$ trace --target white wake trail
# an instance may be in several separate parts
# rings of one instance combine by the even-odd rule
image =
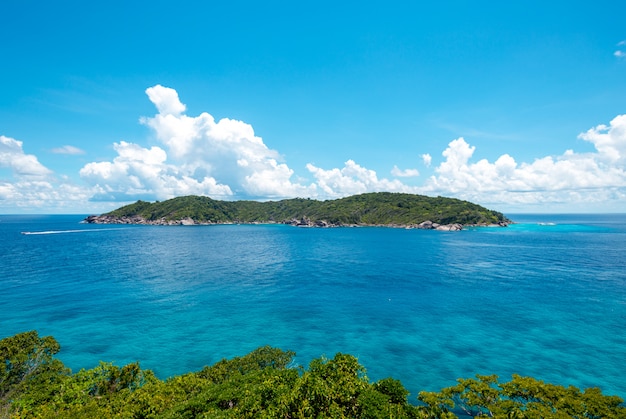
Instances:
[[[40,235],[57,234],[76,233],[93,232],[102,231],[121,230],[121,228],[109,228],[105,229],[93,229],[71,230],[61,230],[39,231],[26,231],[20,233],[26,235]]]

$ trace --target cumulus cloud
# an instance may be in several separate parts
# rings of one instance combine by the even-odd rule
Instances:
[[[373,191],[391,191],[416,192],[416,188],[407,186],[398,180],[379,179],[375,172],[348,160],[344,168],[325,170],[308,163],[307,168],[316,181],[307,185],[292,180],[295,171],[282,161],[278,152],[267,147],[262,138],[256,135],[251,125],[242,121],[226,118],[216,121],[213,116],[205,112],[197,116],[185,115],[186,106],[180,102],[178,95],[173,89],[158,85],[145,90],[159,112],[152,117],[140,118],[141,123],[151,128],[163,147],[153,147],[149,150],[123,141],[115,144],[114,148],[118,156],[111,161],[88,163],[80,172],[82,178],[98,190],[97,199],[129,199],[134,196],[164,199],[185,194],[198,194],[224,198],[232,197],[272,199],[298,196],[332,198]],[[396,166],[393,171],[394,176],[402,177],[419,176],[417,169],[400,170]]]
[[[51,151],[56,154],[60,154],[75,155],[85,154],[85,151],[79,148],[69,145],[65,145],[57,148],[53,148]]]
[[[211,196],[218,199],[278,199],[296,197],[328,199],[368,192],[386,191],[448,196],[465,199],[504,211],[514,207],[524,210],[567,210],[571,208],[624,210],[626,199],[626,115],[618,115],[606,125],[595,126],[580,134],[578,138],[593,145],[594,152],[581,153],[566,149],[561,155],[541,156],[529,162],[517,161],[513,155],[504,153],[492,161],[475,157],[480,150],[462,137],[449,141],[436,164],[430,154],[416,155],[432,174],[415,187],[404,182],[409,178],[421,175],[417,169],[404,169],[394,166],[391,170],[392,179],[382,178],[374,171],[349,159],[339,168],[322,168],[310,163],[306,165],[310,182],[298,176],[276,150],[270,149],[248,123],[228,118],[217,120],[206,112],[191,117],[175,90],[158,85],[145,90],[158,112],[154,116],[141,118],[140,122],[153,131],[156,144],[149,147],[125,141],[113,143],[115,158],[88,163],[78,172],[84,184],[77,186],[67,177],[54,174],[33,155],[24,153],[22,141],[0,135],[0,168],[11,174],[12,180],[0,180],[0,208],[9,203],[15,207],[33,208],[40,207],[88,211],[98,205],[108,205],[107,211],[135,199],[155,200],[190,194]],[[56,153],[76,154],[82,151],[70,145],[52,150]]]
[[[601,202],[608,199],[615,201],[626,195],[626,176],[624,172],[624,159],[626,155],[626,115],[615,117],[608,126],[600,125],[580,134],[580,138],[593,144],[596,149],[594,153],[579,153],[569,150],[558,156],[541,156],[530,162],[518,162],[512,155],[505,153],[492,162],[485,159],[475,160],[476,148],[462,137],[451,141],[442,152],[443,159],[421,186],[411,186],[398,179],[380,178],[376,172],[348,159],[342,168],[325,169],[310,163],[305,166],[313,180],[306,185],[282,159],[278,152],[269,148],[248,123],[228,118],[217,120],[206,111],[195,116],[187,115],[185,106],[174,89],[157,85],[145,91],[159,112],[153,116],[141,118],[140,122],[152,130],[160,145],[148,148],[122,141],[113,145],[117,155],[112,161],[88,163],[79,174],[96,192],[93,198],[103,200],[164,199],[187,194],[209,195],[217,198],[274,199],[294,197],[335,198],[367,192],[386,191],[451,196],[493,206],[556,204],[571,202]],[[396,178],[416,177],[420,173],[415,169],[401,169],[394,165],[390,174]],[[433,157],[428,153],[418,156],[427,168],[433,165]]]
[[[375,171],[363,167],[359,165],[352,160],[348,160],[342,169],[337,168],[326,170],[317,167],[310,163],[306,166],[310,173],[315,177],[317,186],[322,190],[324,195],[330,198],[336,198],[345,196],[370,192],[380,192],[380,191],[413,193],[417,192],[417,188],[406,185],[398,180],[379,179]]]
[[[626,115],[620,115],[611,120],[609,127],[603,124],[590,129],[586,132],[579,135],[579,138],[592,143],[599,153],[598,157],[612,163],[622,162],[626,161]]]
[[[418,177],[420,172],[416,169],[407,169],[403,170],[399,169],[395,164],[392,170],[391,169],[391,174],[396,177]]]
[[[83,186],[73,184],[66,180],[53,179],[51,180],[38,180],[18,179],[17,181],[11,182],[0,182],[0,208],[5,208],[12,210],[19,208],[26,212],[38,212],[43,211],[47,213],[74,213],[77,209],[81,212],[87,212],[91,210],[88,201],[93,192]]]
[[[493,162],[483,159],[471,163],[475,148],[461,138],[451,141],[442,154],[445,159],[435,170],[436,174],[429,178],[421,190],[427,193],[436,193],[450,195],[478,202],[509,205],[514,204],[527,204],[531,205],[569,203],[598,203],[623,199],[626,195],[626,174],[624,165],[626,153],[626,115],[620,115],[612,120],[609,126],[599,125],[580,135],[580,138],[593,143],[597,151],[593,153],[576,153],[572,150],[566,150],[562,155],[540,157],[529,163],[518,163],[511,155],[503,154]]]
[[[256,135],[252,126],[242,121],[226,118],[217,121],[206,111],[196,116],[187,115],[185,106],[174,89],[157,85],[147,89],[146,93],[158,110],[155,116],[141,118],[140,122],[152,129],[162,147],[153,147],[149,150],[136,145],[124,142],[116,143],[114,149],[118,155],[111,161],[88,163],[80,172],[82,178],[99,191],[95,199],[130,199],[134,196],[164,199],[185,194],[199,194],[222,198],[250,198],[273,199],[296,197],[336,198],[354,194],[375,191],[417,192],[415,187],[407,186],[398,180],[380,179],[375,172],[348,160],[344,168],[326,170],[310,164],[306,166],[315,181],[307,185],[294,180],[294,171],[281,158],[278,152],[267,147],[262,138]],[[416,169],[401,170],[395,166],[391,173],[397,177],[411,177],[420,175]]]
[[[49,169],[39,162],[35,155],[23,153],[23,142],[0,134],[0,168],[10,169],[11,178],[0,180],[0,208],[11,211],[19,210],[29,212],[37,212],[41,208],[45,208],[47,212],[72,212],[79,208],[87,209],[87,202],[92,192],[83,186],[77,186],[64,177],[58,177]]]
[[[10,168],[15,175],[22,178],[43,178],[53,173],[47,168],[39,162],[36,156],[29,154],[25,154],[22,148],[22,142],[6,136],[0,135],[0,167]]]
[[[177,92],[173,89],[164,87],[160,85],[155,86],[147,89],[146,92],[150,100],[157,108],[160,114],[165,115],[171,115],[176,116],[181,114],[186,110],[186,106],[180,102]]]
[[[140,118],[141,123],[151,128],[164,148],[154,147],[148,150],[134,144],[119,142],[114,148],[118,155],[112,162],[89,163],[80,171],[81,177],[101,190],[99,197],[123,197],[127,199],[136,196],[164,199],[187,194],[207,195],[218,198],[238,197],[243,198],[277,198],[315,195],[315,185],[304,186],[291,180],[294,171],[285,164],[278,153],[265,145],[261,137],[256,136],[251,125],[241,121],[225,118],[215,122],[213,116],[205,112],[195,117],[186,115],[186,106],[180,102],[177,91],[157,84],[147,89],[146,93],[158,110],[156,116]]]
[[[201,178],[189,176],[185,171],[176,166],[166,163],[167,156],[165,151],[159,147],[144,148],[138,145],[122,141],[114,144],[114,148],[118,155],[112,162],[93,162],[86,165],[80,170],[80,175],[83,179],[94,187],[97,192],[93,198],[97,200],[126,201],[138,198],[149,199],[165,199],[182,195],[209,195],[217,197],[227,197],[233,194],[228,185],[220,185],[211,176],[205,176]]]

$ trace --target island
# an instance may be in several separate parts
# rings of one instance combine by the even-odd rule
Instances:
[[[248,200],[232,201],[217,200],[204,196],[185,196],[151,203],[141,200],[101,215],[91,215],[84,219],[85,223],[102,224],[178,225],[245,224],[267,224],[274,223],[287,224],[300,227],[324,227],[377,226],[455,231],[472,226],[506,226],[513,222],[501,213],[467,201],[451,198],[402,193],[378,192],[355,195],[339,199],[320,201],[307,198],[298,198],[264,202]]]

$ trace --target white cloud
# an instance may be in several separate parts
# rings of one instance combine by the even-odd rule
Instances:
[[[16,176],[24,178],[43,178],[53,173],[47,168],[40,163],[35,155],[25,154],[22,148],[22,142],[2,135],[0,135],[0,167],[10,168]]]
[[[610,162],[626,162],[626,115],[619,115],[612,120],[609,126],[601,125],[590,129],[586,132],[579,135],[579,138],[591,142],[599,152],[599,157]]]
[[[544,205],[573,204],[598,204],[608,200],[619,205],[618,201],[626,197],[626,174],[624,165],[626,153],[626,115],[621,115],[611,121],[610,126],[600,125],[580,135],[581,138],[594,144],[597,153],[577,153],[567,149],[562,155],[539,157],[531,163],[518,163],[509,154],[504,154],[492,163],[484,159],[471,163],[470,161],[476,149],[461,138],[451,141],[442,154],[446,159],[435,169],[436,174],[428,179],[421,191],[457,197],[485,204],[489,203],[508,206],[513,204],[536,205]]]
[[[75,212],[78,207],[87,212],[89,206],[87,202],[91,194],[87,188],[75,185],[64,177],[59,178],[49,169],[39,162],[36,156],[29,154],[25,154],[22,147],[23,143],[12,138],[0,135],[0,168],[7,168],[11,170],[12,178],[0,180],[0,207],[1,211],[40,212],[43,208],[47,213],[56,212],[64,213]]]
[[[335,198],[368,192],[377,192],[381,191],[396,192],[417,192],[416,188],[404,184],[398,180],[378,179],[376,172],[365,168],[359,165],[352,160],[347,160],[344,167],[345,168],[325,170],[317,167],[312,164],[307,164],[307,168],[317,180],[316,184],[322,189],[324,195],[330,198]]]
[[[28,180],[22,179],[14,182],[0,182],[0,207],[3,211],[20,209],[24,212],[71,213],[78,211],[84,213],[95,210],[88,202],[92,191],[82,186],[73,185],[71,182],[54,180],[49,181],[39,180]]]
[[[194,117],[185,115],[186,106],[180,102],[177,92],[173,89],[157,85],[146,90],[148,96],[160,112],[153,117],[141,118],[141,122],[152,129],[165,148],[153,147],[149,150],[124,142],[114,145],[118,156],[111,162],[88,163],[81,171],[81,176],[91,184],[100,188],[102,197],[122,197],[128,199],[133,196],[154,197],[159,200],[187,194],[207,195],[217,198],[237,197],[246,198],[277,198],[315,195],[315,185],[304,186],[290,181],[294,171],[280,161],[280,155],[266,146],[261,138],[255,135],[252,126],[244,122],[225,118],[217,122],[206,112]]]
[[[278,152],[267,147],[262,138],[256,135],[251,125],[241,121],[226,118],[216,121],[213,116],[205,112],[195,116],[185,114],[186,106],[181,102],[175,90],[157,84],[145,91],[159,112],[152,117],[144,117],[139,120],[154,131],[156,138],[163,146],[146,150],[137,145],[121,142],[114,147],[118,155],[113,161],[88,163],[80,172],[82,178],[98,190],[97,199],[129,199],[134,196],[161,199],[192,193],[218,197],[277,199],[299,196],[304,197],[335,198],[364,192],[381,191],[416,192],[417,188],[403,184],[400,180],[379,179],[376,172],[360,166],[351,160],[346,161],[344,168],[325,170],[308,163],[306,167],[316,180],[308,185],[294,179],[294,170],[282,161]],[[391,174],[398,177],[419,176],[417,169],[400,170],[396,166]]]
[[[574,205],[600,204],[607,201],[614,203],[626,198],[626,174],[624,170],[626,151],[626,114],[613,119],[608,126],[600,125],[580,134],[580,138],[593,144],[597,152],[580,154],[568,149],[562,155],[537,157],[533,162],[519,162],[506,152],[492,162],[485,159],[474,161],[476,149],[462,137],[451,141],[442,153],[444,159],[422,186],[410,186],[397,179],[379,178],[376,172],[349,160],[340,168],[323,169],[312,164],[305,165],[314,180],[309,186],[293,181],[294,171],[281,161],[278,153],[268,148],[250,125],[241,121],[225,119],[216,122],[208,112],[194,117],[183,114],[185,107],[171,89],[156,85],[149,95],[161,111],[152,118],[142,118],[142,123],[152,128],[163,147],[144,148],[138,145],[122,142],[114,145],[118,156],[110,162],[89,163],[81,171],[81,176],[98,192],[96,196],[101,199],[127,199],[144,196],[162,199],[185,194],[203,194],[217,197],[270,198],[305,196],[327,199],[368,192],[385,191],[451,196],[469,200],[499,209],[519,206],[544,210],[559,208],[566,210]],[[395,177],[419,176],[417,169],[400,169],[395,165],[391,173]],[[427,167],[434,162],[430,154],[421,154],[420,158]]]
[[[177,167],[166,163],[167,156],[165,151],[159,147],[143,148],[138,145],[122,141],[114,144],[114,148],[118,155],[112,162],[95,162],[85,165],[80,171],[81,177],[98,191],[94,199],[103,200],[132,200],[137,198],[152,199],[167,199],[175,196],[188,195],[209,195],[217,197],[226,197],[233,194],[228,185],[220,185],[210,176],[199,177],[194,178],[184,171]]]
[[[392,170],[391,169],[391,174],[396,177],[418,177],[420,172],[416,169],[407,169],[403,170],[399,169],[395,164]]]
[[[60,154],[75,155],[85,154],[85,151],[79,148],[69,145],[64,145],[64,146],[52,149],[51,151],[56,154]]]
[[[186,106],[180,102],[177,92],[173,89],[164,87],[160,85],[155,86],[147,89],[146,92],[150,100],[157,108],[160,114],[177,116],[181,114],[186,110]]]
[[[419,186],[411,186],[398,179],[379,178],[376,172],[348,159],[342,168],[323,169],[310,163],[305,166],[312,181],[302,180],[282,159],[278,152],[269,148],[248,123],[226,118],[216,121],[208,112],[189,117],[175,90],[158,85],[145,91],[158,110],[157,115],[139,120],[153,131],[159,144],[149,147],[124,141],[112,144],[116,155],[112,160],[87,163],[79,172],[84,185],[76,186],[65,176],[57,175],[40,163],[36,156],[24,152],[21,141],[0,135],[0,168],[11,174],[13,179],[0,181],[0,208],[47,208],[53,212],[89,212],[96,208],[109,210],[136,199],[159,200],[190,194],[211,196],[218,199],[277,199],[293,197],[335,198],[367,192],[386,191],[448,196],[465,199],[503,211],[515,208],[528,211],[609,210],[625,211],[626,198],[626,115],[618,115],[607,125],[599,125],[580,134],[579,138],[595,146],[594,152],[580,153],[567,149],[560,155],[538,157],[530,162],[517,161],[514,156],[504,153],[493,161],[475,158],[478,150],[462,137],[450,142],[441,155],[443,159],[436,166],[430,153],[415,156],[434,172]],[[390,175],[399,178],[419,176],[417,169],[402,169],[394,165]],[[73,146],[62,146],[53,152],[74,154],[81,151]]]

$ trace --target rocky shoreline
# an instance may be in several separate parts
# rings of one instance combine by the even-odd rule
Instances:
[[[332,223],[322,220],[313,221],[307,217],[296,219],[285,220],[281,222],[270,221],[248,222],[199,222],[189,217],[175,220],[167,220],[164,218],[153,220],[149,220],[139,216],[124,216],[120,217],[108,215],[90,215],[82,221],[91,224],[115,224],[138,225],[177,226],[212,225],[243,224],[284,224],[297,227],[312,228],[355,227],[385,227],[411,229],[446,231],[459,231],[469,227],[507,227],[510,223],[506,222],[502,222],[495,224],[478,224],[464,225],[459,223],[445,224],[439,224],[428,220],[417,224],[383,224],[379,225],[369,224],[350,224]]]

